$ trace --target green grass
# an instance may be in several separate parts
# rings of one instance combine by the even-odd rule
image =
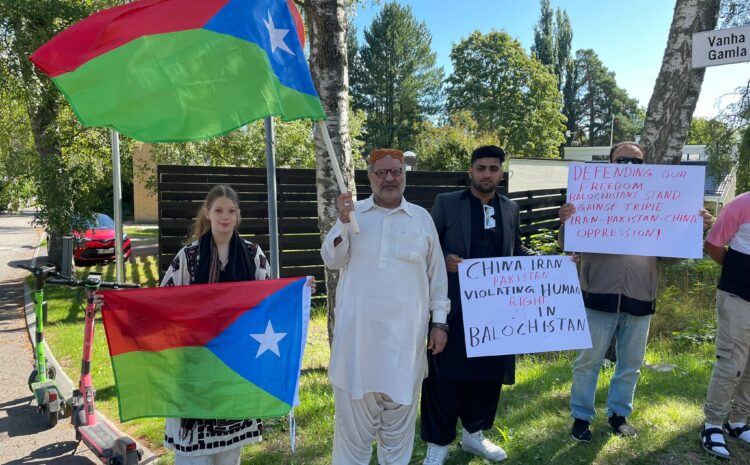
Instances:
[[[597,391],[598,415],[592,425],[595,441],[591,444],[576,444],[570,438],[569,398],[573,353],[567,352],[518,357],[517,384],[503,388],[494,430],[487,435],[508,451],[507,464],[679,465],[750,464],[750,446],[730,441],[733,461],[720,461],[709,456],[700,449],[698,434],[703,419],[702,408],[714,358],[712,335],[713,307],[714,285],[717,269],[704,261],[689,261],[677,266],[665,268],[657,313],[652,321],[652,335],[646,357],[646,365],[671,364],[677,367],[666,374],[644,367],[636,394],[635,409],[630,421],[639,431],[638,438],[628,439],[611,436],[603,415],[607,389],[613,370],[611,366],[602,368]],[[330,465],[333,430],[333,396],[326,372],[329,355],[325,311],[318,307],[313,313],[303,367],[300,391],[301,405],[294,410],[297,421],[296,453],[291,454],[288,421],[284,418],[264,421],[264,441],[244,448],[243,464],[263,465],[280,464]],[[48,286],[47,291],[49,306],[49,325],[47,329],[50,345],[70,376],[75,380],[79,372],[83,316],[74,291]],[[112,374],[102,329],[99,324],[94,353],[93,376],[97,390],[97,406],[110,418],[117,419],[117,407]],[[129,422],[122,427],[160,453],[164,453],[161,463],[171,463],[171,455],[161,448],[163,420],[149,419]],[[149,285],[155,285],[157,274],[155,259],[140,259],[126,266],[128,278]],[[488,463],[465,453],[454,443],[447,463],[476,465]],[[417,435],[412,464],[422,464],[426,446]],[[99,267],[111,280],[113,265]]]
[[[147,228],[128,226],[124,226],[124,231],[129,237],[134,238],[152,238],[156,239],[158,236],[158,229],[154,228]]]

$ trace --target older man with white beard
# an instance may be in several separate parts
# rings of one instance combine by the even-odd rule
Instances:
[[[434,355],[441,352],[447,341],[447,332],[439,326],[445,323],[450,306],[447,296],[447,280],[444,260],[434,223],[426,210],[404,200],[405,175],[403,152],[391,149],[378,149],[369,154],[368,176],[373,192],[370,197],[353,203],[350,192],[340,195],[337,200],[340,218],[327,235],[321,249],[323,260],[328,268],[341,270],[336,296],[335,325],[328,378],[334,386],[335,418],[333,465],[369,464],[373,442],[377,440],[377,455],[380,465],[407,465],[412,454],[420,386],[427,373],[425,343],[432,320],[427,347]],[[351,211],[355,213],[362,232],[354,235],[348,227]]]

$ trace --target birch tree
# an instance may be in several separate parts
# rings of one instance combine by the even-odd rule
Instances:
[[[345,0],[307,0],[304,5],[308,26],[308,34],[310,45],[310,55],[309,60],[312,77],[327,116],[326,124],[349,191],[355,192],[354,171],[351,155],[348,120],[349,90],[347,52],[347,6]],[[315,131],[316,176],[318,203],[318,222],[322,241],[338,217],[335,201],[340,192],[321,132]],[[334,321],[335,292],[339,275],[338,271],[325,269],[327,295],[329,344],[332,339]]]
[[[676,0],[673,18],[661,68],[648,107],[640,143],[646,148],[646,162],[655,163],[675,164],[679,162],[690,125],[690,122],[698,100],[705,73],[705,68],[693,69],[691,64],[692,44],[692,33],[709,30],[716,28],[721,0]]]

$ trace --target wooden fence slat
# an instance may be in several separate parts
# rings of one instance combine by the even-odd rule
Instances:
[[[206,193],[217,183],[228,183],[238,192],[243,219],[239,229],[243,237],[257,243],[268,254],[267,190],[265,183],[265,168],[222,167],[158,165],[157,169],[159,225],[159,267],[161,276],[177,252],[183,245]],[[324,269],[319,252],[320,244],[317,215],[317,192],[314,169],[277,169],[277,192],[279,220],[280,273],[282,277],[312,275],[319,281],[324,278]],[[526,241],[541,228],[559,228],[558,209],[565,201],[565,189],[545,189],[505,194],[517,202],[521,211],[521,233]],[[411,202],[430,211],[436,195],[468,187],[470,181],[466,172],[436,172],[414,171],[408,172],[405,197]],[[354,175],[359,199],[363,199],[372,194],[366,170],[357,170]],[[507,177],[497,191],[504,194],[507,190]],[[318,284],[319,291],[325,294],[325,287]]]

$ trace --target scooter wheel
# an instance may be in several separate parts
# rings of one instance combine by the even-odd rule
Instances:
[[[52,412],[48,410],[47,413],[47,418],[48,424],[50,427],[54,427],[57,425],[58,421],[58,413],[56,412]]]

